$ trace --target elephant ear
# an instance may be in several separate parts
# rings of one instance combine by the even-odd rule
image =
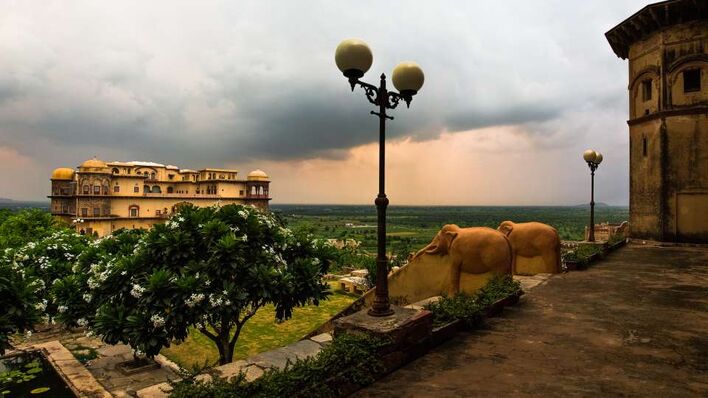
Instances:
[[[510,221],[503,221],[497,229],[508,237],[511,233],[513,230],[513,223]]]

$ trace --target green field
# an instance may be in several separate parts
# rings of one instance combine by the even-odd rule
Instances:
[[[555,226],[563,240],[582,240],[584,227],[589,221],[589,208],[585,206],[549,207],[545,206],[512,207],[490,206],[390,206],[387,213],[387,226],[389,250],[395,251],[403,247],[409,247],[413,250],[422,247],[429,242],[443,224],[457,224],[463,227],[472,226],[485,226],[495,228],[504,220],[511,220],[516,222],[539,221]],[[272,205],[270,209],[280,214],[290,227],[308,229],[318,237],[342,239],[355,239],[362,242],[362,247],[368,251],[374,251],[376,244],[376,210],[374,206],[318,205]],[[628,207],[598,206],[595,210],[595,222],[619,222],[628,220]]]

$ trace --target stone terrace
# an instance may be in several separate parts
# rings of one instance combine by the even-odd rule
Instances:
[[[589,270],[558,275],[531,290],[518,306],[507,308],[502,317],[489,320],[487,329],[462,334],[355,395],[359,397],[393,396],[398,397],[501,397],[596,396],[611,397],[644,396],[679,397],[708,395],[708,249],[628,246],[610,255],[607,259],[591,266]]]

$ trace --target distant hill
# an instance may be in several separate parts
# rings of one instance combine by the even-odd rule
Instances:
[[[13,200],[8,198],[4,198],[0,197],[0,203],[11,203],[15,201]]]

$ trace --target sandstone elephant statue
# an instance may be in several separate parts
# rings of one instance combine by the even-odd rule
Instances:
[[[560,252],[561,242],[557,230],[549,225],[537,222],[517,223],[510,221],[504,221],[499,225],[498,230],[507,236],[514,252],[514,261],[513,274],[561,273],[561,256]]]
[[[443,294],[453,295],[462,292],[473,294],[484,285],[493,275],[502,273],[510,275],[512,268],[513,251],[507,237],[497,230],[484,227],[461,228],[456,225],[445,225],[436,235],[430,244],[416,253],[407,264],[389,274],[388,279],[388,288],[392,303],[402,304],[416,302]],[[365,293],[363,297],[364,305],[368,306],[372,304],[375,296],[375,288]]]

